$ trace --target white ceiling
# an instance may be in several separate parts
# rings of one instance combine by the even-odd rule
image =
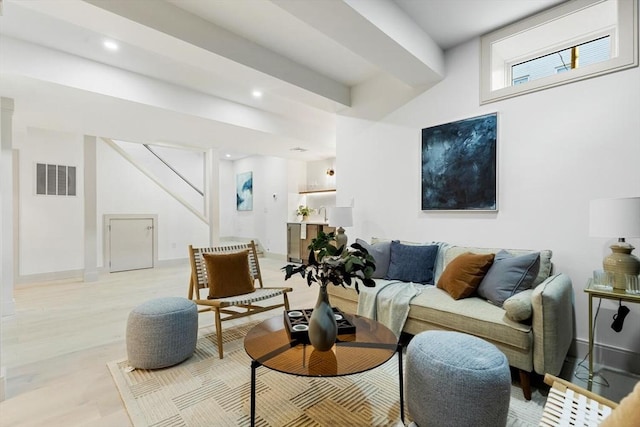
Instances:
[[[310,160],[335,156],[335,114],[377,119],[444,78],[444,51],[491,30],[562,2],[558,0],[133,0],[4,0],[0,28],[0,95],[15,99],[14,129],[33,126],[137,142],[173,144],[207,148],[214,147],[237,156],[258,154]],[[101,44],[107,37],[121,44],[117,52],[106,51]],[[376,105],[353,95],[366,90],[379,91],[363,98],[380,100]],[[260,99],[252,97],[254,89],[264,93]],[[295,147],[305,148],[306,152],[290,151]]]

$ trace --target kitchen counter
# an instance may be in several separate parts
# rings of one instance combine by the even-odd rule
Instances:
[[[294,221],[295,222],[288,222],[288,224],[298,224],[317,225],[321,225],[325,226],[328,225],[328,222],[316,221],[302,221],[298,222]]]
[[[287,261],[296,262],[308,262],[309,246],[314,238],[317,237],[319,230],[326,233],[335,232],[335,227],[328,226],[327,222],[317,221],[306,221],[302,222],[287,222]]]

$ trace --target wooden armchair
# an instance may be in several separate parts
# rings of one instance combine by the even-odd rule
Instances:
[[[570,382],[546,373],[543,380],[547,385],[551,386],[544,409],[542,418],[539,425],[543,427],[572,426],[597,426],[612,413],[618,404]]]
[[[214,311],[219,359],[223,359],[222,321],[234,319],[281,307],[285,310],[289,310],[289,303],[287,293],[293,290],[288,287],[263,287],[262,279],[255,244],[252,240],[250,243],[243,243],[225,246],[202,248],[189,247],[189,253],[192,273],[191,274],[188,297],[198,305],[199,312]],[[213,284],[209,283],[206,264],[203,254],[230,254],[248,251],[249,271],[255,290],[237,295],[222,297],[213,297]],[[278,296],[282,296],[284,302],[266,306],[255,303]],[[236,284],[224,284],[228,289]],[[258,286],[254,285],[257,280]]]

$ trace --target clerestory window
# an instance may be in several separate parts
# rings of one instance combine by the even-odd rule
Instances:
[[[621,70],[638,65],[638,0],[573,0],[529,18],[483,36],[481,40],[481,103],[487,103],[603,74]]]
[[[515,64],[511,66],[512,85],[520,84],[526,82],[546,77],[609,60],[611,57],[611,36],[607,35],[578,45]]]

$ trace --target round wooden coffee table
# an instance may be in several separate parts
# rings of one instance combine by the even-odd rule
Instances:
[[[404,421],[404,408],[402,358],[402,349],[395,334],[384,325],[376,321],[355,315],[345,314],[346,318],[355,326],[355,333],[338,335],[337,341],[331,350],[324,352],[316,351],[311,345],[290,336],[286,328],[283,315],[277,316],[266,320],[252,328],[247,334],[244,341],[245,350],[252,360],[251,365],[251,426],[255,426],[256,370],[260,365],[290,375],[322,377],[331,377],[349,375],[364,372],[380,366],[387,361],[396,353],[398,353],[400,409],[401,420]]]

